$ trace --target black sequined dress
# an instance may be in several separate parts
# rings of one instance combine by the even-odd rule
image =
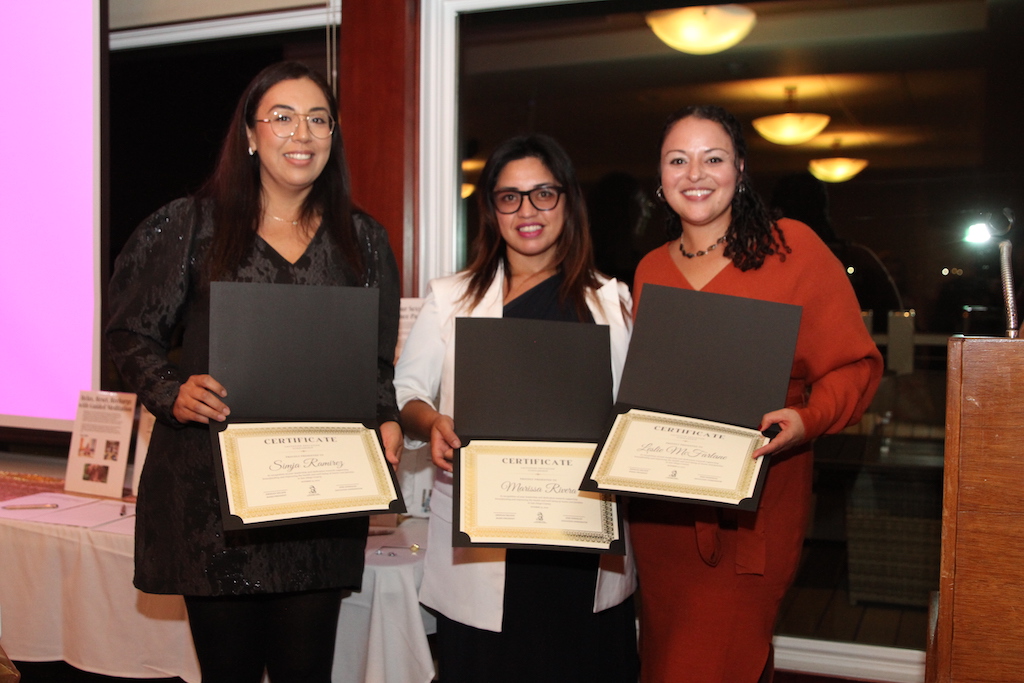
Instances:
[[[223,530],[208,426],[197,423],[179,424],[171,412],[179,387],[191,375],[208,373],[209,319],[209,291],[202,279],[213,230],[210,214],[190,199],[179,199],[158,210],[138,227],[117,259],[109,290],[108,347],[126,385],[157,418],[140,484],[136,524],[135,585],[145,592],[199,596],[274,593],[331,588],[352,588],[360,586],[368,521],[364,518],[326,521],[229,532]],[[291,284],[368,286],[380,288],[378,383],[378,420],[397,420],[392,363],[398,328],[399,282],[396,263],[383,228],[367,215],[356,212],[353,222],[366,263],[366,275],[360,282],[321,225],[304,254],[292,265],[258,236],[236,274],[235,281]],[[181,335],[180,358],[167,359],[178,330]]]

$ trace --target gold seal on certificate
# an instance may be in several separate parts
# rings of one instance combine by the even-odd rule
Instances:
[[[473,440],[459,451],[456,461],[457,513],[454,528],[454,544],[458,546],[478,545],[504,547],[541,546],[572,550],[623,553],[623,545],[617,506],[613,496],[603,493],[579,491],[579,484],[594,453],[594,444],[590,443]]]
[[[390,511],[398,496],[393,476],[374,430],[357,423],[233,423],[219,433],[229,512],[244,524],[262,523],[326,515],[361,514]]]
[[[759,432],[748,428],[636,409],[618,415],[600,452],[595,459],[589,479],[596,483],[599,490],[742,507],[744,501],[753,500],[765,458],[752,458],[753,452],[769,440]]]

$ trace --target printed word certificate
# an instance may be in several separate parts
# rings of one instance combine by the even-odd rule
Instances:
[[[580,491],[579,485],[594,453],[594,443],[581,443],[473,440],[459,451],[456,472],[458,495],[458,522],[455,526],[455,545],[488,545],[504,547],[541,546],[615,553],[621,545],[618,509],[613,496],[601,493]]]
[[[723,505],[739,505],[742,501],[753,497],[764,458],[753,459],[752,453],[769,440],[756,430],[719,423],[636,409],[631,409],[617,417],[600,453],[596,459],[591,476],[601,490],[707,502]]]
[[[398,493],[375,431],[357,423],[291,423],[233,423],[219,434],[229,511],[247,524],[334,514],[388,512]]]

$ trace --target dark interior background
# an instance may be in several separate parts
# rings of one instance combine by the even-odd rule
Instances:
[[[962,333],[964,304],[994,307],[992,320],[974,318],[971,333],[1001,333],[1003,328],[996,242],[980,247],[963,243],[965,228],[988,213],[1021,208],[1024,135],[1016,114],[1024,100],[1024,81],[1015,74],[1024,54],[1018,31],[1024,24],[1024,3],[1019,0],[845,0],[779,0],[745,3],[758,13],[758,23],[745,41],[725,52],[695,57],[663,47],[644,22],[643,11],[683,3],[610,1],[468,14],[461,17],[461,131],[464,157],[480,161],[503,138],[526,131],[548,132],[567,148],[590,195],[599,261],[605,270],[626,278],[639,255],[662,241],[662,213],[654,197],[659,134],[666,116],[684,104],[713,103],[727,107],[744,123],[750,156],[747,164],[757,190],[768,200],[782,177],[805,170],[810,158],[850,155],[870,160],[869,167],[849,182],[827,185],[832,226],[840,237],[872,249],[888,267],[920,332]],[[833,118],[827,129],[809,144],[782,147],[763,140],[749,124],[755,117],[785,112],[784,86],[797,85],[798,111],[824,112]],[[639,204],[654,209],[649,219],[637,213]],[[468,230],[472,231],[474,202],[468,201]],[[830,149],[838,137],[843,145],[839,154]]]
[[[324,71],[324,32],[319,30],[142,49],[116,51],[110,54],[109,80],[110,104],[110,248],[111,264],[133,229],[147,216],[167,202],[196,191],[211,171],[237,100],[253,76],[264,66],[286,58],[304,61]]]

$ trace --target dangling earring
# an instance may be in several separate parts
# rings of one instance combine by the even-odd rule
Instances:
[[[250,156],[253,156],[255,152],[255,151],[251,146],[249,147],[248,148],[248,152]]]
[[[664,197],[663,188],[660,184],[655,193],[657,198],[660,200],[664,201]]]
[[[736,193],[740,194],[744,193],[746,191],[746,187],[744,181],[740,181],[737,187]]]

